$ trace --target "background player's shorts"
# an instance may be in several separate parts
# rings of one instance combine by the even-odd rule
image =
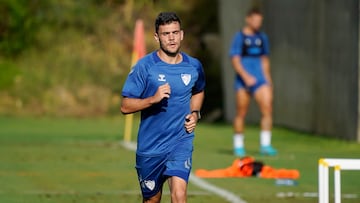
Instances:
[[[235,82],[235,90],[244,89],[249,92],[253,95],[256,91],[259,88],[263,85],[268,84],[266,80],[263,78],[256,78],[256,82],[255,85],[248,87],[243,80],[239,75],[236,75]]]
[[[237,74],[235,80],[235,90],[244,89],[253,94],[255,93],[257,89],[263,85],[268,84],[268,83],[264,76],[260,58],[254,57],[247,58],[243,57],[241,62],[246,71],[251,75],[256,78],[256,84],[250,87],[246,86],[245,83],[241,77]]]
[[[190,174],[192,161],[193,142],[193,138],[176,143],[172,151],[167,154],[158,156],[150,156],[136,155],[136,167],[141,190],[144,198],[149,198],[154,196],[161,190],[164,183],[169,177],[175,176],[181,178],[187,182]]]

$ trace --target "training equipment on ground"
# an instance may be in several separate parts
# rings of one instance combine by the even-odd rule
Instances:
[[[247,156],[243,158],[234,160],[232,165],[227,168],[211,170],[199,169],[195,171],[195,175],[199,177],[206,178],[215,178],[238,177],[249,177],[253,176],[261,178],[287,179],[298,179],[300,176],[300,172],[295,169],[286,169],[282,168],[278,169],[274,168],[259,161],[257,161],[252,157]]]
[[[340,174],[341,170],[360,170],[360,159],[338,159],[326,158],[322,158],[321,160],[320,158],[318,165],[319,197],[319,203],[328,203],[329,201],[329,167],[334,167],[334,188],[335,196],[334,194],[335,203],[340,203],[341,201],[341,179]]]

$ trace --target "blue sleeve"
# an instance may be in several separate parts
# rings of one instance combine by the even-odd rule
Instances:
[[[192,94],[196,94],[201,92],[204,91],[205,87],[205,76],[204,71],[202,65],[199,61],[197,61],[197,65],[196,65],[198,73],[198,78],[192,90]]]
[[[139,64],[136,64],[132,69],[129,74],[124,84],[122,91],[122,96],[132,98],[141,98],[146,86],[146,69],[143,65]]]
[[[269,55],[270,53],[270,47],[267,35],[265,33],[261,33],[261,34],[263,41],[263,55]]]
[[[243,37],[241,32],[237,32],[233,39],[230,49],[229,56],[230,54],[230,57],[236,56],[236,55],[240,56],[242,55],[242,51]]]

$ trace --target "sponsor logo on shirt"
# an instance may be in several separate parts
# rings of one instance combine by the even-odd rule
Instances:
[[[251,40],[248,38],[246,38],[244,43],[246,44],[244,45],[250,46],[251,44]]]
[[[191,74],[181,74],[181,77],[183,82],[186,86],[190,83],[191,79]]]
[[[166,81],[165,76],[164,74],[159,74],[158,77],[158,81],[162,81],[165,82]]]
[[[262,44],[262,40],[258,38],[255,40],[255,44],[258,46],[261,46]]]

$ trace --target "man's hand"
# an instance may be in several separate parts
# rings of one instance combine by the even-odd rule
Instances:
[[[255,85],[257,81],[256,82],[256,78],[251,75],[247,75],[244,79],[245,84],[247,87],[251,87]]]
[[[241,57],[239,56],[233,56],[231,60],[233,67],[237,74],[242,78],[244,82],[246,87],[251,87],[255,85],[257,81],[256,82],[256,78],[248,73],[243,66],[241,62]]]
[[[153,97],[151,98],[153,98],[153,102],[151,103],[159,103],[162,99],[167,98],[169,98],[171,93],[171,89],[169,84],[167,82],[166,84],[159,86],[157,91]]]
[[[185,118],[185,126],[186,130],[188,133],[192,133],[194,131],[198,120],[197,115],[194,114],[196,113],[191,113],[193,114],[188,114]]]

